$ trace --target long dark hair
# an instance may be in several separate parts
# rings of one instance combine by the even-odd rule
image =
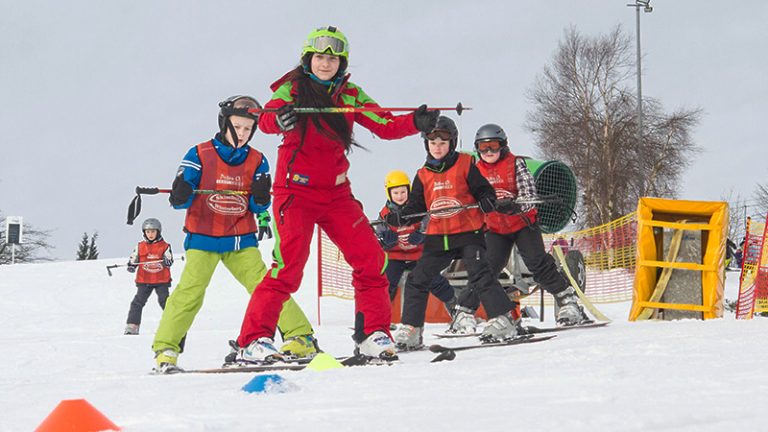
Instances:
[[[362,147],[354,141],[351,126],[344,115],[329,113],[320,113],[316,114],[298,114],[299,127],[306,128],[307,120],[311,119],[314,126],[322,134],[341,143],[348,154],[353,147]],[[303,64],[299,66],[291,72],[288,78],[294,84],[297,91],[296,106],[317,108],[322,107],[334,107],[332,96],[327,87],[311,79],[305,71]]]

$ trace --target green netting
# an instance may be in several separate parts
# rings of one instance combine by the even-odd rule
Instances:
[[[553,233],[561,230],[569,223],[571,211],[575,206],[577,196],[577,188],[575,176],[569,167],[560,161],[540,161],[526,158],[526,164],[535,179],[537,193],[542,196],[556,194],[563,202],[565,206],[558,203],[537,205],[538,213],[537,219],[541,228],[544,233]]]

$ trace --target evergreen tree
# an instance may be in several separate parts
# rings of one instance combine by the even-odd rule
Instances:
[[[98,251],[96,244],[96,240],[98,237],[98,232],[96,232],[92,235],[88,249],[87,260],[94,260],[98,259],[99,252]]]
[[[77,253],[76,260],[84,260],[88,259],[89,241],[89,235],[85,232],[78,247]]]

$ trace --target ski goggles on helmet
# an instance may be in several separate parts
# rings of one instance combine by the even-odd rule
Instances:
[[[453,137],[450,131],[444,130],[440,129],[442,130],[435,130],[431,132],[426,134],[426,138],[429,140],[434,140],[438,139],[446,141],[450,141]]]
[[[497,153],[501,151],[502,146],[500,142],[496,140],[491,141],[483,141],[476,144],[478,152],[482,154],[487,153]]]
[[[235,96],[219,103],[220,109],[220,113],[222,117],[228,117],[233,115],[257,119],[259,115],[258,111],[263,107],[253,98],[249,96]],[[254,112],[249,110],[254,110]]]
[[[309,50],[318,53],[329,53],[338,56],[347,56],[347,50],[346,43],[341,39],[331,36],[324,35],[311,38],[307,41],[307,46]]]

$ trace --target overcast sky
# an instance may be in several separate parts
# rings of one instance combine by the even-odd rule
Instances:
[[[476,128],[491,121],[505,126],[513,152],[547,159],[532,146],[533,137],[521,127],[531,106],[524,95],[553,54],[567,27],[573,26],[586,35],[605,33],[619,23],[634,39],[635,13],[626,0],[471,1],[161,1],[69,1],[0,0],[0,211],[6,216],[20,216],[38,228],[52,229],[53,258],[73,259],[82,233],[98,231],[101,258],[127,256],[140,236],[139,227],[125,225],[126,211],[136,185],[168,187],[187,148],[211,138],[216,130],[217,102],[233,94],[251,94],[264,103],[271,95],[269,85],[297,63],[302,43],[311,29],[328,24],[338,26],[349,37],[351,79],[383,106],[454,105],[459,101],[474,108],[458,120],[464,142],[470,147]],[[768,95],[768,1],[709,2],[698,0],[652,0],[653,13],[642,15],[643,95],[661,100],[667,113],[677,108],[703,108],[704,115],[693,136],[703,150],[683,177],[680,197],[693,200],[717,200],[731,189],[751,197],[756,182],[766,182],[768,154],[765,129]],[[355,138],[371,151],[356,151],[350,156],[353,190],[372,217],[384,203],[383,181],[387,171],[401,168],[412,175],[425,159],[423,145],[418,137],[383,142],[358,125]],[[139,219],[156,216],[163,222],[165,238],[180,252],[184,212],[170,209],[166,196],[149,196]],[[275,162],[279,137],[256,133],[251,143]]]

